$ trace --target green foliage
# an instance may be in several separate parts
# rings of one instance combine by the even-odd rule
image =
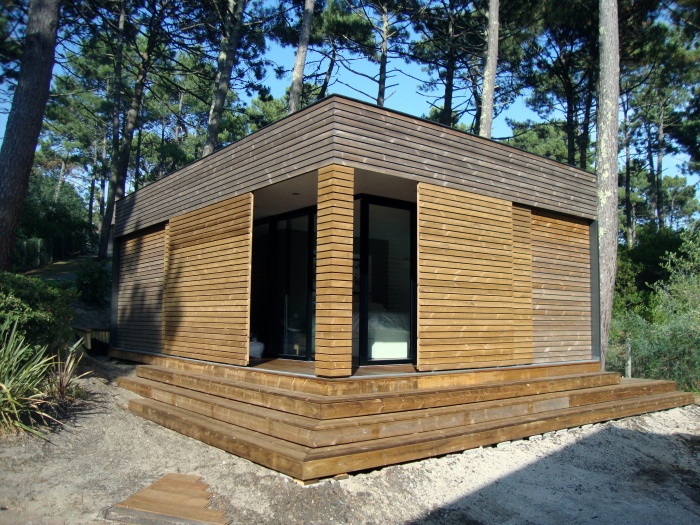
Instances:
[[[505,142],[510,145],[529,152],[556,160],[563,163],[567,162],[566,134],[564,130],[564,123],[557,121],[546,123],[538,124],[530,120],[520,122],[510,119],[506,119],[513,132],[513,137]]]
[[[0,272],[0,323],[12,323],[17,325],[17,330],[27,340],[27,344],[34,345],[48,346],[51,351],[55,351],[67,341],[71,334],[70,323],[72,316],[70,305],[71,293],[46,283],[41,280],[7,272]]]
[[[76,276],[76,286],[79,299],[85,302],[98,305],[102,303],[106,298],[111,289],[111,274],[110,269],[106,261],[102,261],[88,260],[79,267]]]
[[[27,431],[31,433],[38,433],[33,427],[38,423],[44,423],[52,418],[45,412],[50,404],[43,387],[53,365],[54,358],[47,355],[47,346],[35,347],[27,343],[17,329],[17,322],[9,329],[9,323],[5,323],[0,329],[0,431]]]
[[[74,344],[66,353],[65,357],[61,360],[57,360],[47,376],[47,394],[59,405],[71,402],[73,400],[85,397],[85,393],[78,383],[79,379],[89,374],[89,371],[78,375],[78,369],[83,355],[80,349],[82,343],[82,339]]]
[[[614,310],[610,336],[611,343],[606,365],[609,369],[622,371],[624,367],[626,344],[632,344],[632,373],[634,377],[640,377],[675,380],[681,389],[700,391],[700,228],[696,227],[680,233],[681,244],[677,251],[666,254],[665,261],[660,265],[666,273],[665,279],[656,282],[651,288],[648,300],[648,310],[640,314],[639,303],[635,304],[635,287],[629,284],[634,278],[635,270],[639,268],[625,261],[625,250],[622,250],[620,280],[616,292],[616,306]]]

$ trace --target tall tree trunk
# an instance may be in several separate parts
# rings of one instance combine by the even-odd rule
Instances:
[[[590,138],[590,126],[592,111],[594,92],[593,86],[594,80],[594,75],[592,71],[589,73],[588,84],[588,89],[586,95],[584,111],[584,116],[581,128],[581,134],[579,142],[579,168],[586,171],[588,157],[587,157]]]
[[[93,227],[94,205],[95,194],[96,186],[96,181],[98,174],[97,149],[97,142],[96,138],[93,142],[93,158],[91,180],[89,199],[88,222],[90,226],[91,232]]]
[[[215,86],[209,113],[206,140],[202,152],[202,157],[212,154],[218,145],[218,136],[226,99],[230,88],[231,73],[237,60],[237,54],[243,22],[243,16],[247,0],[228,0],[227,7],[217,63],[217,73],[215,79]]]
[[[445,71],[445,89],[443,110],[440,119],[441,123],[447,126],[452,126],[453,122],[452,113],[452,106],[454,86],[454,77],[456,66],[456,60],[454,56],[454,52],[450,49]]]
[[[645,127],[647,142],[647,153],[649,189],[650,219],[655,226],[659,229],[660,225],[658,219],[658,199],[657,174],[654,166],[653,145],[653,140],[650,128],[648,124]]]
[[[65,176],[66,166],[65,160],[61,159],[61,166],[56,186],[54,190],[53,199],[52,199],[54,206],[58,202],[60,194],[61,188],[63,184]]]
[[[315,0],[305,0],[304,5],[304,10],[299,40],[292,77],[292,81],[289,94],[288,115],[301,109],[301,99],[303,84],[304,71],[313,15]]]
[[[138,129],[136,151],[136,156],[134,166],[135,166],[134,173],[134,191],[137,191],[139,189],[140,181],[140,168],[141,156],[142,134],[142,130],[143,124],[142,120],[139,114],[138,123]]]
[[[382,21],[381,40],[379,62],[380,67],[379,71],[378,86],[378,92],[376,102],[378,106],[384,106],[385,98],[387,75],[388,49],[389,29],[389,15],[386,6],[381,6],[382,12]]]
[[[19,75],[6,125],[5,135],[0,151],[0,270],[7,270],[11,266],[14,245],[21,209],[26,193],[49,92],[54,61],[58,22],[60,14],[61,0],[31,0],[29,7],[24,42],[24,46]]]
[[[117,31],[117,41],[115,51],[115,76],[113,89],[112,146],[109,179],[105,204],[105,211],[103,216],[98,253],[98,260],[106,259],[108,249],[118,184],[119,168],[120,122],[122,79],[124,32],[126,17],[126,0],[121,0]]]
[[[565,131],[567,138],[567,163],[575,167],[576,163],[575,155],[576,153],[576,137],[575,130],[576,130],[574,114],[575,101],[572,89],[566,89],[566,114]]]
[[[498,55],[499,23],[499,0],[489,0],[487,39],[484,61],[483,79],[481,95],[481,110],[479,122],[479,135],[491,139],[492,131],[493,112],[494,102],[495,80],[497,68]]]
[[[599,22],[600,68],[598,96],[596,160],[598,204],[600,275],[600,310],[601,336],[600,347],[601,369],[605,368],[615,283],[618,234],[617,195],[618,166],[617,162],[618,144],[619,70],[619,41],[617,0],[599,0]]]
[[[664,113],[665,101],[660,108],[660,114],[658,127],[657,144],[657,155],[656,178],[657,213],[660,230],[664,225],[665,218],[664,217],[663,181],[662,168],[663,164],[664,144],[665,137],[664,132]]]
[[[628,104],[623,101],[623,136],[625,151],[625,173],[624,177],[625,197],[624,205],[626,226],[626,239],[628,248],[634,247],[634,232],[632,226],[631,180],[631,139],[629,127]]]
[[[328,67],[324,76],[324,80],[321,86],[318,96],[319,99],[323,98],[326,96],[332,75],[336,62],[338,53],[335,41],[332,41],[330,45],[331,45],[331,54]]]

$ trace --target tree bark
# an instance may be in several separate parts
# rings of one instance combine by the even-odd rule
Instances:
[[[318,98],[321,99],[325,97],[329,86],[333,71],[334,70],[338,54],[337,48],[335,43],[333,40],[330,45],[331,45],[331,54],[328,67],[324,76],[324,80],[319,91]]]
[[[617,191],[618,169],[617,157],[618,149],[619,67],[619,40],[617,0],[599,0],[599,22],[600,70],[598,96],[596,160],[598,202],[600,277],[600,311],[601,335],[600,348],[601,370],[605,368],[615,283],[618,236]]]
[[[487,41],[484,59],[484,67],[481,100],[481,110],[479,122],[479,135],[491,139],[492,131],[493,112],[494,102],[495,80],[497,68],[498,54],[499,30],[499,0],[489,0],[488,24],[487,35]]]
[[[379,71],[378,86],[378,92],[376,102],[377,106],[384,106],[387,75],[389,28],[390,30],[388,10],[385,6],[381,6],[382,12],[382,24],[381,39],[379,63],[380,67]]]
[[[49,92],[54,62],[58,23],[60,14],[61,0],[31,0],[29,8],[25,33],[24,48],[17,85],[8,117],[3,143],[0,149],[0,270],[7,270],[11,267],[15,241],[21,209],[26,193]]]
[[[247,0],[228,0],[227,8],[220,45],[220,49],[217,62],[217,73],[215,79],[215,86],[209,113],[206,140],[202,152],[202,158],[213,153],[218,145],[218,136],[226,99],[230,88],[231,73],[237,60],[237,54],[243,22],[243,16]]]
[[[660,109],[660,114],[658,127],[657,144],[657,154],[656,177],[657,214],[658,218],[659,229],[663,228],[665,221],[663,203],[663,179],[662,174],[663,158],[664,142],[665,138],[664,131],[664,103],[662,103]]]
[[[120,120],[122,80],[123,45],[126,16],[126,0],[121,0],[117,31],[117,40],[115,52],[115,76],[113,90],[112,141],[111,159],[105,207],[100,234],[100,241],[98,251],[98,260],[104,260],[107,256],[117,190],[119,169],[118,164],[120,136]]]
[[[314,9],[315,0],[305,0],[304,7],[301,30],[292,77],[292,81],[289,94],[288,115],[301,109],[301,97],[303,85],[304,71]]]

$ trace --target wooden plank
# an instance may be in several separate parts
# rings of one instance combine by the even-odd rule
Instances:
[[[352,371],[352,308],[344,308],[328,310],[321,305],[335,302],[336,296],[344,299],[339,304],[351,304],[352,300],[353,277],[352,268],[354,233],[353,213],[354,207],[354,170],[341,167],[330,166],[318,171],[317,246],[316,289],[316,324],[315,329],[316,375],[334,377],[350,376]],[[339,208],[345,208],[351,212],[346,215],[339,215],[334,212]],[[332,259],[336,261],[333,265],[323,264],[324,259]],[[344,266],[347,270],[341,271]]]

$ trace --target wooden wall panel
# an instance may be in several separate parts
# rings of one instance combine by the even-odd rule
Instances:
[[[251,192],[172,218],[168,230],[168,251],[164,295],[163,324],[164,354],[201,359],[221,363],[244,365],[248,364],[253,197]]]
[[[532,358],[533,342],[532,280],[531,217],[531,211],[527,208],[513,205],[512,209],[513,227],[513,297],[514,319],[517,323],[514,327],[514,347],[525,356],[528,352]]]
[[[527,320],[517,319],[514,304],[513,220],[512,206],[509,202],[434,185],[418,183],[418,352],[417,365],[419,370],[432,370],[474,368],[531,363],[531,350],[515,343],[516,327],[526,326]]]
[[[596,180],[593,174],[486,139],[393,111],[335,95],[325,99],[238,141],[122,199],[117,203],[115,235],[121,236],[145,227],[167,221],[171,217],[247,192],[336,163],[358,169],[447,186],[525,205],[587,218],[596,218]]]
[[[164,231],[163,226],[142,231],[137,234],[125,237],[119,240],[121,244],[119,263],[119,292],[117,310],[117,335],[116,346],[123,349],[161,352],[161,323],[164,247]]]
[[[543,212],[532,211],[533,342],[535,362],[539,363],[584,360],[592,359],[591,339],[591,296],[589,226],[587,221]]]
[[[334,101],[336,137],[334,143],[336,154],[348,166],[445,186],[521,204],[581,217],[594,218],[596,214],[596,179],[594,174],[489,140],[410,116],[342,97],[336,97]]]
[[[315,362],[315,372],[317,376],[332,377],[343,377],[350,376],[352,372],[352,317],[354,189],[354,170],[340,166],[332,166],[319,170],[318,183],[316,288]]]

